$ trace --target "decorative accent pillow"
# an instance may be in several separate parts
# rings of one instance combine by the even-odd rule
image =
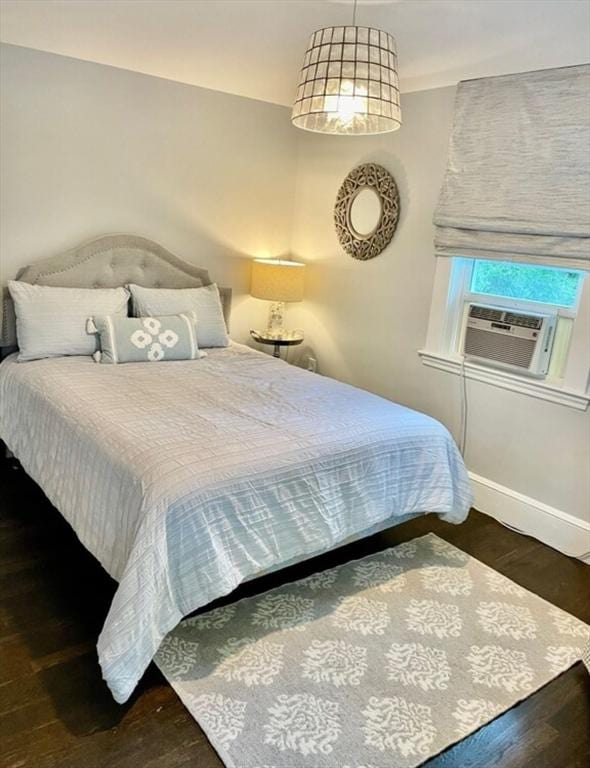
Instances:
[[[18,362],[50,357],[72,355],[92,355],[97,349],[97,339],[86,334],[86,320],[90,314],[109,314],[113,316],[127,316],[129,293],[125,288],[97,289],[67,288],[35,285],[20,281],[8,281],[8,289],[15,305],[17,336],[19,351]]]
[[[131,292],[133,301],[133,315],[138,316],[147,316],[170,315],[188,311],[195,311],[197,318],[197,340],[200,348],[213,347],[225,347],[229,345],[229,339],[225,322],[218,288],[216,284],[212,284],[196,288],[180,289],[161,289],[145,288],[131,283],[128,287]]]
[[[206,354],[199,351],[196,336],[196,316],[194,311],[171,316],[130,318],[109,315],[87,318],[87,333],[98,334],[100,339],[100,350],[94,354],[94,360],[103,363],[150,362],[197,359]]]

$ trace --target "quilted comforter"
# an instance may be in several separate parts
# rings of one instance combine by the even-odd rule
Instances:
[[[196,361],[102,365],[82,356],[17,363],[13,355],[0,365],[0,436],[74,529],[82,542],[119,584],[97,645],[104,678],[118,702],[127,700],[166,634],[187,614],[225,594],[256,574],[327,550],[384,522],[414,513],[435,512],[450,522],[461,522],[467,514],[472,498],[464,464],[447,429],[431,418],[352,387],[300,369],[235,343]]]

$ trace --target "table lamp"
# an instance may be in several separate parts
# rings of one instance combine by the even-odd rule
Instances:
[[[254,297],[272,302],[270,308],[268,324],[266,335],[270,337],[279,338],[285,333],[283,322],[285,307],[285,302],[294,302],[303,300],[304,290],[304,277],[305,265],[299,262],[277,259],[253,259],[250,294]]]

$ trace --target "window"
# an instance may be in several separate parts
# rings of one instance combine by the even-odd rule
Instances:
[[[589,271],[535,264],[457,257],[437,259],[432,301],[425,347],[418,352],[424,365],[462,377],[464,381],[470,379],[583,411],[590,405],[588,386],[590,379],[590,282]],[[551,341],[549,359],[540,352],[536,361],[542,375],[537,371],[530,375],[509,365],[507,359],[502,360],[504,367],[492,364],[493,357],[488,349],[489,364],[464,357],[463,352],[470,304],[487,305],[492,310],[514,311],[530,315],[549,315],[544,338]],[[491,340],[479,338],[486,343]]]
[[[584,275],[582,271],[504,261],[456,258],[453,261],[451,284],[447,314],[447,325],[448,331],[447,350],[452,353],[460,353],[466,326],[468,303],[473,302],[531,312],[557,314],[557,322],[547,378],[554,380],[563,379],[577,310],[580,298]]]
[[[473,265],[470,286],[470,293],[516,299],[572,309],[577,307],[583,274],[579,271],[501,261],[476,260]]]
[[[556,314],[557,320],[549,367],[546,378],[553,381],[563,380],[584,279],[584,272],[575,270],[512,262],[475,259],[454,258],[453,262],[447,321],[449,335],[447,350],[452,353],[461,352],[466,325],[468,304],[472,302],[519,310],[525,312]]]

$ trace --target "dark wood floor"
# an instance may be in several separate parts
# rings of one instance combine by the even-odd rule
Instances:
[[[157,768],[219,768],[222,763],[158,670],[152,664],[129,703],[117,706],[102,682],[94,645],[116,587],[31,480],[22,471],[3,461],[0,467],[1,516],[0,521],[0,764],[9,768]],[[431,768],[590,768],[590,678],[580,663],[540,691],[474,735],[425,764]],[[532,540],[507,529],[475,511],[462,526],[451,526],[431,517],[418,520],[241,588],[231,599],[267,589],[274,585],[432,531],[539,595],[590,623],[590,568]]]

